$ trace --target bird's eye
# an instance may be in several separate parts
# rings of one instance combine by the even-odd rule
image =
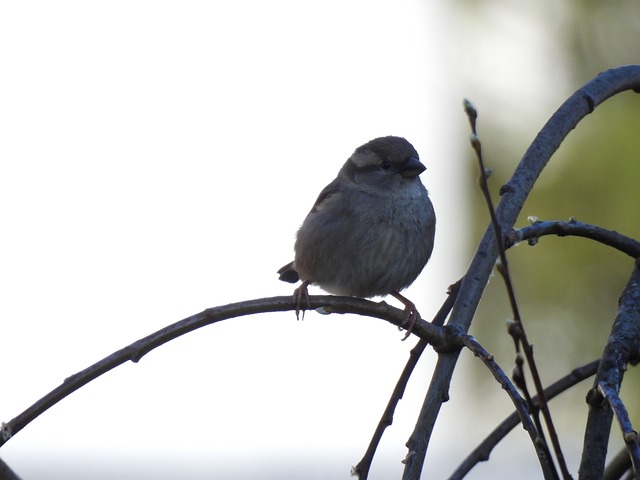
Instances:
[[[380,165],[380,167],[384,170],[386,170],[390,168],[391,167],[391,163],[387,160],[383,160]]]

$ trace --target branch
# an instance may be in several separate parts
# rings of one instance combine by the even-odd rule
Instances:
[[[533,348],[528,339],[516,298],[505,249],[505,242],[499,241],[497,245],[500,262],[498,270],[503,278],[507,291],[513,315],[513,321],[509,329],[510,334],[514,340],[516,353],[516,368],[514,376],[525,396],[534,416],[533,420],[538,433],[534,441],[541,444],[541,450],[546,457],[550,457],[543,430],[538,415],[538,411],[542,412],[560,468],[564,478],[571,478],[560,444],[559,439],[544,394],[544,390],[533,352]],[[495,213],[488,184],[488,174],[484,162],[481,149],[481,143],[476,130],[477,111],[474,105],[469,101],[465,99],[464,104],[472,128],[471,142],[477,158],[480,169],[480,187],[488,208],[495,238],[503,239],[503,232]],[[520,354],[520,345],[522,345],[537,395],[540,399],[539,410],[533,408],[532,400],[527,387],[522,369],[522,358]],[[553,471],[553,479],[558,475]],[[549,468],[554,469],[553,463]]]
[[[514,411],[493,430],[467,457],[453,473],[448,480],[458,480],[463,478],[477,463],[488,460],[492,450],[514,427],[520,423],[520,416],[517,411]],[[583,380],[595,374],[599,364],[599,359],[574,370],[545,389],[545,395],[548,401],[572,387]],[[539,399],[536,395],[532,400],[534,405],[539,405]]]
[[[426,340],[420,339],[414,348],[410,351],[410,356],[396,385],[392,393],[391,397],[374,433],[371,441],[363,457],[357,465],[352,470],[352,475],[357,476],[359,480],[366,480],[376,451],[383,434],[387,427],[393,423],[393,416],[398,403],[403,396],[408,382],[418,361],[428,344]],[[450,286],[447,299],[437,313],[432,322],[433,325],[442,326],[444,322],[449,314],[457,297],[461,281],[461,280]]]
[[[522,424],[524,429],[528,432],[538,457],[545,479],[557,477],[555,471],[547,450],[544,444],[545,443],[532,419],[529,411],[527,407],[527,403],[522,397],[504,372],[495,361],[494,356],[490,354],[471,336],[466,335],[462,343],[473,352],[475,356],[479,357],[492,373],[496,379],[507,393],[511,399],[516,409],[519,419]]]
[[[472,132],[470,137],[472,147],[476,155],[480,171],[479,180],[480,189],[486,202],[490,217],[490,222],[495,238],[502,238],[503,236],[501,225],[498,221],[488,185],[488,178],[489,172],[485,166],[481,147],[481,143],[476,130],[477,111],[475,107],[469,100],[464,99],[464,107],[470,122]],[[514,319],[517,323],[522,323],[518,305],[515,296],[515,292],[511,278],[506,254],[503,241],[497,244],[499,258],[502,265],[501,273],[504,278],[510,304],[513,313]]]
[[[2,424],[0,439],[0,447],[41,414],[67,396],[103,374],[128,361],[137,362],[150,351],[174,339],[202,327],[231,318],[260,313],[295,310],[296,306],[292,296],[252,300],[211,308],[170,325],[115,352],[89,367],[69,377],[60,385],[10,421]],[[355,313],[385,320],[401,328],[404,320],[404,312],[383,302],[376,303],[359,298],[330,296],[309,296],[310,308],[321,309],[326,313]],[[445,334],[447,329],[420,320],[412,332],[422,340],[438,348],[446,348],[447,343],[455,342],[455,338]]]
[[[633,429],[626,409],[616,390],[609,385],[601,382],[597,387],[598,392],[603,396],[611,408],[617,419],[621,430],[623,434],[623,439],[627,447],[628,453],[630,457],[636,479],[640,473],[640,447],[638,443],[638,433]]]
[[[640,90],[640,66],[632,65],[608,70],[586,84],[570,97],[554,114],[542,129],[526,152],[508,183],[501,188],[502,198],[496,210],[496,216],[503,232],[511,230],[526,200],[538,177],[554,153],[568,134],[587,115],[608,98],[626,90]],[[427,449],[439,410],[448,397],[448,390],[459,354],[455,352],[440,356],[415,428],[408,442],[408,448],[416,453],[405,464],[403,480],[418,480],[423,467]],[[482,238],[465,276],[448,324],[464,333],[468,331],[479,302],[492,272],[498,253],[493,227],[489,224]]]
[[[0,460],[0,480],[20,480],[20,476],[19,478],[8,465],[1,459]]]
[[[624,474],[632,470],[632,465],[628,450],[625,448],[621,448],[615,456],[609,462],[603,476],[603,480],[618,480],[622,478]]]
[[[539,237],[547,235],[556,235],[561,237],[568,236],[577,236],[591,239],[598,242],[616,249],[634,258],[640,257],[640,242],[625,236],[615,231],[606,229],[594,225],[586,224],[571,218],[568,222],[558,221],[535,221],[532,225],[511,231],[507,237],[507,248],[515,245],[522,241],[526,240],[531,245],[535,245]]]
[[[612,418],[612,412],[609,404],[602,394],[603,386],[607,392],[618,392],[622,383],[623,376],[628,364],[637,362],[638,343],[640,342],[640,269],[636,265],[620,298],[618,311],[611,330],[609,338],[605,347],[594,385],[587,398],[590,407],[585,431],[580,472],[580,479],[591,479],[602,478],[606,458]]]

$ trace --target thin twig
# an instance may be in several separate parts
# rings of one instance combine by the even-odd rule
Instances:
[[[640,257],[640,242],[617,232],[593,225],[580,222],[574,219],[567,221],[535,221],[532,225],[511,231],[507,236],[507,248],[517,244],[522,241],[528,241],[530,245],[536,244],[539,237],[547,235],[568,236],[578,236],[590,239],[614,248],[634,258]]]
[[[511,277],[505,249],[502,230],[496,215],[487,181],[487,171],[483,158],[481,147],[481,143],[476,131],[477,110],[470,101],[465,99],[464,106],[471,125],[471,144],[475,152],[480,171],[479,183],[488,208],[498,248],[500,263],[498,270],[502,276],[506,287],[513,315],[513,324],[518,328],[510,328],[509,333],[514,337],[516,348],[516,355],[519,351],[519,344],[522,344],[523,349],[540,403],[539,408],[543,415],[560,469],[565,480],[571,478],[558,437],[544,394],[544,390],[533,352],[533,348],[528,340],[515,295],[515,291]],[[531,397],[524,383],[524,375],[519,375],[523,389],[530,407],[534,415],[534,419],[539,436],[537,440],[546,444],[544,433],[536,411],[531,401]]]
[[[453,352],[440,354],[434,368],[430,384],[413,431],[406,444],[408,452],[404,460],[405,467],[402,475],[402,480],[419,480],[427,450],[440,408],[449,398],[449,385],[460,351]],[[460,293],[457,300],[460,301]]]
[[[555,474],[554,468],[550,457],[538,430],[530,415],[527,402],[524,400],[508,377],[495,361],[494,356],[490,354],[471,336],[465,336],[463,340],[464,345],[483,361],[503,388],[507,393],[511,399],[524,429],[528,432],[538,457],[545,478],[553,478]]]
[[[474,466],[480,462],[488,460],[491,452],[500,441],[516,426],[520,423],[520,417],[517,411],[514,411],[497,426],[465,459],[452,474],[448,480],[459,480],[469,473]],[[599,360],[595,360],[581,367],[574,369],[569,374],[555,382],[544,390],[546,397],[549,401],[556,396],[596,373],[599,364]],[[537,396],[532,399],[534,405],[539,405],[539,400]]]
[[[392,393],[386,408],[379,422],[368,447],[363,457],[357,465],[352,469],[352,475],[357,476],[359,480],[366,480],[376,451],[385,429],[393,423],[393,416],[398,403],[403,396],[410,377],[421,356],[428,344],[426,340],[420,339],[414,348],[411,350],[409,358]],[[448,296],[431,323],[439,326],[443,325],[446,318],[449,314],[457,296],[461,282],[460,280],[449,287]]]
[[[67,396],[103,374],[128,361],[137,362],[150,351],[172,340],[197,329],[226,319],[259,313],[294,310],[297,306],[292,296],[282,296],[240,302],[212,308],[172,324],[117,351],[89,367],[69,377],[60,385],[10,421],[2,424],[0,439],[0,447],[41,414]],[[324,312],[337,313],[355,313],[385,320],[400,327],[404,321],[404,312],[383,302],[376,303],[361,298],[329,296],[309,296],[310,308],[322,308]],[[421,320],[414,328],[413,333],[424,341],[441,348],[446,348],[444,343],[456,340],[450,335],[445,334],[446,329]]]
[[[633,468],[634,474],[637,478],[640,473],[640,447],[638,443],[638,434],[633,428],[627,410],[618,394],[617,389],[603,382],[599,382],[597,388],[600,394],[604,397],[611,408],[617,420],[623,435],[623,439],[627,447]]]
[[[584,436],[582,456],[580,467],[580,479],[601,479],[604,471],[613,414],[612,410],[602,393],[601,385],[607,386],[611,392],[618,392],[622,384],[623,377],[629,363],[637,362],[638,343],[640,339],[640,270],[636,264],[620,298],[618,310],[606,345],[604,349],[594,386],[586,398],[590,407]]]
[[[481,142],[477,134],[476,123],[477,125],[477,110],[473,104],[468,99],[464,99],[464,105],[465,111],[469,119],[472,132],[470,136],[470,142],[476,155],[480,172],[479,179],[480,188],[485,200],[489,212],[491,225],[494,232],[495,238],[501,240],[497,242],[499,257],[504,270],[503,273],[510,303],[513,313],[515,321],[521,322],[520,318],[519,308],[515,296],[515,292],[511,278],[504,246],[502,230],[498,221],[488,185],[488,171],[484,163],[481,146]]]

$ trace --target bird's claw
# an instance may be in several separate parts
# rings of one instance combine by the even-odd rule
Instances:
[[[299,287],[294,290],[293,298],[295,305],[296,320],[300,320],[300,313],[302,310],[302,320],[304,320],[304,314],[306,310],[311,308],[309,296],[307,288],[309,281],[304,281]],[[303,301],[306,304],[303,307]]]
[[[405,314],[401,328],[406,330],[404,337],[400,340],[405,341],[411,334],[415,326],[421,319],[419,312],[414,307],[412,308],[408,306],[405,309]]]
[[[403,341],[409,337],[418,321],[421,320],[420,314],[418,312],[414,304],[409,300],[398,292],[394,291],[390,294],[405,305],[403,322],[400,327],[401,329],[405,329],[406,333],[402,340]]]

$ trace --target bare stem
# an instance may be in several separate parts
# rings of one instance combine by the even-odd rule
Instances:
[[[60,385],[10,421],[2,424],[0,439],[0,447],[41,414],[72,393],[103,374],[128,361],[137,362],[150,351],[172,340],[202,327],[231,318],[260,313],[279,311],[295,310],[296,304],[292,296],[257,299],[211,308],[170,325],[115,352],[89,367],[69,377]],[[377,303],[362,299],[350,297],[322,296],[309,296],[310,308],[321,308],[325,311],[333,313],[355,313],[385,320],[397,326],[402,326],[404,319],[404,312],[383,302]],[[445,329],[421,320],[412,332],[422,340],[440,348],[445,348],[445,342],[454,340],[451,336],[445,335]]]
[[[590,407],[585,431],[580,471],[580,480],[602,479],[607,452],[613,414],[612,407],[618,407],[615,403],[628,363],[638,363],[638,340],[640,336],[640,270],[636,265],[620,298],[618,311],[603,353],[594,386],[586,398]],[[632,445],[633,454],[637,453],[637,439],[629,437],[636,445]],[[633,430],[625,423],[621,425],[623,432]],[[613,406],[610,400],[614,400]],[[616,413],[620,415],[620,410]]]
[[[464,100],[465,110],[469,116],[472,130],[471,137],[471,144],[475,152],[480,172],[479,181],[480,187],[486,202],[497,243],[500,264],[498,269],[504,280],[513,315],[513,321],[517,328],[510,328],[509,332],[515,340],[516,354],[519,354],[519,344],[521,344],[531,373],[537,395],[540,400],[539,408],[543,415],[560,469],[564,479],[571,478],[551,415],[544,394],[544,390],[533,352],[533,348],[528,340],[516,298],[505,249],[502,230],[497,218],[488,184],[488,178],[487,169],[484,163],[481,147],[481,143],[476,130],[477,111],[470,101]],[[524,381],[524,375],[519,375],[521,385],[533,414],[539,438],[535,442],[547,443],[535,408],[531,402],[531,397]]]
[[[416,346],[411,350],[409,358],[392,393],[391,397],[374,433],[371,441],[363,457],[357,465],[353,468],[352,475],[357,476],[359,480],[366,480],[376,451],[385,429],[393,423],[393,418],[396,407],[403,395],[410,377],[413,372],[418,361],[428,344],[426,340],[420,339]],[[443,325],[446,318],[449,314],[457,296],[461,280],[450,286],[447,298],[442,306],[432,321],[432,324],[440,326]]]
[[[638,443],[638,433],[633,428],[627,410],[618,394],[617,389],[603,382],[599,382],[597,388],[599,393],[604,397],[611,408],[617,420],[623,435],[623,439],[627,448],[632,464],[635,477],[637,478],[640,473],[640,447]]]
[[[527,406],[529,403],[524,400],[508,377],[495,361],[494,356],[490,354],[471,336],[466,336],[463,340],[464,345],[482,360],[512,400],[521,423],[524,429],[528,432],[538,457],[545,479],[555,478],[556,474],[552,463],[538,429],[531,418],[529,410]]]
[[[568,236],[578,236],[590,239],[614,248],[634,258],[640,258],[640,242],[617,232],[593,225],[580,222],[574,219],[567,221],[535,221],[532,225],[511,231],[507,237],[507,247],[510,247],[522,241],[528,241],[530,245],[535,245],[540,237],[547,235]]]
[[[608,70],[584,85],[562,104],[545,125],[527,150],[508,183],[501,188],[502,197],[496,209],[496,215],[503,232],[511,230],[522,208],[538,177],[554,153],[567,136],[585,116],[593,112],[594,108],[612,96],[627,90],[640,90],[640,66],[631,65]],[[407,444],[412,455],[405,464],[403,480],[419,480],[423,468],[429,443],[440,408],[448,398],[448,390],[458,358],[458,352],[440,355],[413,432]],[[478,246],[476,252],[464,277],[457,300],[452,311],[447,325],[463,333],[468,332],[478,305],[494,267],[498,254],[498,248],[493,226],[489,224]]]
[[[504,420],[475,448],[452,474],[448,480],[460,480],[468,474],[474,466],[480,462],[488,460],[492,450],[512,429],[520,423],[520,416],[518,412],[514,411]],[[546,398],[550,400],[561,393],[569,389],[578,383],[595,374],[599,364],[599,359],[574,370],[545,389]],[[532,399],[534,405],[539,405],[539,400],[537,396]]]

